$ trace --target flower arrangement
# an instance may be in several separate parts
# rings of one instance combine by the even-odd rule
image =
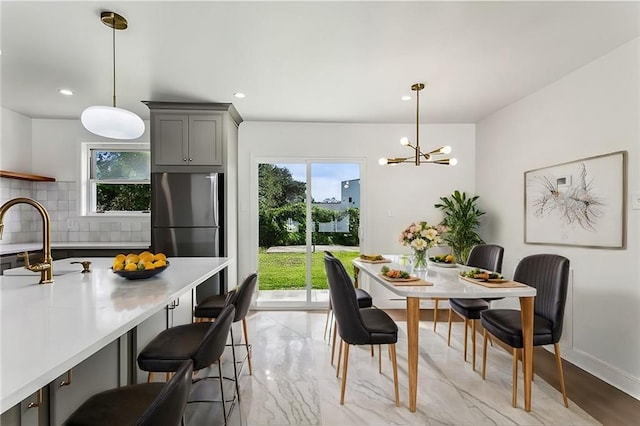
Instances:
[[[413,223],[403,230],[399,237],[399,242],[405,246],[409,246],[414,250],[426,250],[442,243],[442,238],[441,236],[445,231],[444,227],[440,225],[436,226],[432,225],[425,221]]]
[[[413,265],[414,269],[422,269],[426,268],[426,251],[430,248],[438,245],[442,243],[442,234],[446,231],[446,227],[440,225],[434,226],[425,221],[411,223],[399,236],[399,241],[402,245],[411,247],[413,251]]]

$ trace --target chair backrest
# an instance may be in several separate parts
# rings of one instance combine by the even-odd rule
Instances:
[[[224,351],[226,343],[233,320],[235,311],[233,304],[225,307],[213,323],[192,355],[192,359],[194,363],[194,369],[196,371],[209,366],[218,360]]]
[[[563,319],[568,286],[569,268],[570,263],[568,259],[562,256],[551,254],[538,254],[524,257],[516,267],[514,274],[514,280],[536,288],[537,292],[534,304],[534,313],[552,322],[552,335],[554,343],[558,342],[561,336],[563,324]]]
[[[498,245],[488,244],[474,245],[469,253],[467,260],[467,266],[470,266],[496,272],[500,273],[502,269],[502,265],[504,250],[504,248]]]
[[[192,381],[193,363],[190,359],[182,364],[174,375],[163,387],[161,391],[155,399],[138,420],[136,424],[140,426],[173,425],[177,426],[181,424],[181,420],[185,409]],[[119,407],[112,407],[117,410]]]
[[[359,309],[355,289],[348,274],[340,260],[329,255],[325,255],[324,262],[329,285],[330,297],[340,336],[344,341],[350,344],[366,344],[369,340],[369,333],[363,324]]]
[[[227,300],[226,304],[231,304],[235,306],[235,315],[234,322],[242,320],[247,314],[250,307],[252,298],[257,284],[257,273],[254,272],[245,279],[240,286],[233,290],[234,294]]]

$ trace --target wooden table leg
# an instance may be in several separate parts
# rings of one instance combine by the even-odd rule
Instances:
[[[408,348],[408,366],[409,388],[409,410],[415,413],[417,406],[417,391],[419,344],[419,317],[420,299],[413,297],[407,297],[407,326]]]
[[[534,314],[534,297],[520,297],[522,327],[523,331],[523,353],[524,387],[525,411],[529,412],[531,409],[531,386],[533,371],[533,336]]]
[[[355,288],[359,288],[359,283],[358,278],[359,280],[359,273],[360,271],[358,267],[354,265],[353,267],[354,269],[354,286]]]

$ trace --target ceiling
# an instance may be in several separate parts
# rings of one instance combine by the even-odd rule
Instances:
[[[112,32],[99,19],[100,11],[113,10],[129,20],[129,29],[116,32],[117,105],[149,118],[149,111],[141,101],[233,102],[245,121],[274,121],[400,123],[415,122],[415,101],[403,102],[400,96],[412,93],[409,86],[419,81],[428,84],[420,98],[420,122],[472,123],[549,84],[640,35],[640,10],[638,2],[341,2],[181,2],[101,1],[39,2],[2,0],[0,4],[1,34],[1,106],[34,118],[79,118],[84,107],[112,104]],[[71,98],[58,94],[59,88],[70,88],[75,94]],[[247,98],[235,99],[234,92],[244,92]]]

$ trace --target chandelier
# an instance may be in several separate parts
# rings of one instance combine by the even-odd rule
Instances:
[[[116,99],[115,56],[115,30],[125,30],[128,26],[127,20],[122,16],[116,13],[106,11],[101,13],[101,21],[107,26],[112,28],[113,78],[113,106],[91,106],[85,109],[81,115],[81,121],[84,127],[90,132],[100,136],[116,139],[135,139],[139,137],[144,133],[145,127],[143,120],[136,114],[128,110],[116,107]]]
[[[400,144],[409,147],[414,150],[414,154],[408,157],[380,158],[379,165],[406,163],[413,163],[418,166],[424,163],[447,165],[456,165],[458,161],[454,158],[440,158],[441,155],[445,155],[451,153],[451,146],[444,146],[423,154],[420,148],[419,137],[419,92],[426,86],[422,83],[416,83],[411,86],[411,89],[416,92],[416,128],[415,145],[406,137],[400,138]]]

